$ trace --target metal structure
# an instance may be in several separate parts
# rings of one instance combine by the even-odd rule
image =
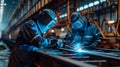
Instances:
[[[118,10],[117,19],[118,17],[117,23],[118,21],[116,28],[119,32],[120,33],[119,29],[120,21],[120,0],[118,0]],[[119,34],[119,36],[120,36],[120,35]]]
[[[67,2],[67,0],[58,1],[54,0],[39,0],[37,3],[33,4],[31,3],[34,3],[30,1],[32,0],[28,0],[27,2],[24,0],[22,0],[18,6],[18,7],[15,11],[11,19],[7,28],[7,32],[8,36],[12,34],[13,33],[15,33],[22,24],[26,22],[24,21],[30,20],[28,19],[33,19],[37,18],[37,17],[40,13],[42,9],[47,8],[55,9],[56,8],[61,6]],[[31,7],[30,9],[30,5],[34,5]],[[55,7],[50,6],[51,4]],[[27,11],[24,9],[29,9]],[[55,6],[56,5],[58,6]]]
[[[41,67],[45,67],[49,66],[56,67],[69,67],[67,66],[72,67],[88,67],[89,64],[89,67],[109,67],[120,66],[120,54],[119,56],[120,52],[119,54],[120,51],[118,50],[105,49],[97,48],[99,49],[88,51],[90,50],[83,50],[79,51],[68,49],[62,48],[58,48],[60,49],[44,49],[37,52],[38,59],[39,59],[38,62],[36,62],[34,63]],[[42,62],[40,61],[39,60],[42,60]]]

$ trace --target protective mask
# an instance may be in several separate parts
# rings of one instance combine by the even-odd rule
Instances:
[[[46,25],[46,26],[42,24],[38,24],[39,27],[42,33],[48,32],[46,31],[48,30],[55,25],[56,25],[56,24],[55,20],[51,20],[49,23],[49,24]]]

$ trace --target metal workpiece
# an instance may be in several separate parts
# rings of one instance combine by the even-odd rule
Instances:
[[[38,57],[40,57],[36,59],[39,59],[38,65],[45,67],[47,67],[43,64],[51,65],[49,66],[56,67],[107,67],[120,66],[120,58],[119,54],[120,55],[119,51],[115,50],[117,51],[112,51],[103,49],[99,49],[101,48],[94,50],[74,50],[62,48],[57,48],[59,49],[43,49],[38,51],[37,54]],[[40,60],[44,60],[41,62],[43,63],[42,66]]]
[[[38,54],[41,58],[39,58],[39,60],[43,60],[42,59],[46,61],[46,62],[42,61],[44,62],[43,66],[44,67],[46,67],[44,64],[46,64],[47,61],[47,65],[51,64],[50,65],[50,66],[57,67],[97,67],[97,66],[83,62],[84,61],[78,61],[65,57],[64,57],[61,55],[67,55],[67,54],[65,54],[65,53],[55,49],[55,50],[48,49],[46,50],[47,49],[38,51],[37,55]],[[69,55],[71,55],[71,56],[75,54],[68,54]],[[40,66],[42,66],[41,64]],[[48,62],[49,61],[51,62]],[[39,64],[38,63],[38,65],[39,65]]]

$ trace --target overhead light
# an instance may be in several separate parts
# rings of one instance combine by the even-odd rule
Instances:
[[[84,9],[87,9],[88,7],[88,5],[84,5]]]
[[[2,32],[0,30],[0,40],[2,36]]]
[[[66,17],[67,15],[67,13],[60,15],[60,18]]]
[[[61,31],[65,31],[65,29],[63,28],[61,28]]]
[[[95,1],[94,4],[94,5],[98,5],[99,3],[99,1]]]
[[[55,32],[52,28],[51,32],[54,33]]]
[[[64,16],[64,14],[60,15],[60,18],[63,18]]]
[[[80,6],[79,10],[83,10],[85,8],[81,7]]]
[[[79,8],[77,8],[77,11],[79,11]]]
[[[91,7],[95,5],[93,3],[89,3],[89,7]]]
[[[85,8],[82,7],[80,7],[76,9],[78,10],[76,11],[81,11]]]
[[[77,7],[77,11],[81,11],[90,7],[100,4],[100,2],[102,3],[106,1],[107,0],[99,0],[99,1],[95,1],[85,5],[78,8]],[[67,16],[67,13],[60,15],[60,18],[63,18]],[[55,19],[57,19],[56,17]]]
[[[5,4],[4,4],[4,0],[1,0],[0,7],[0,24],[2,20],[3,15],[2,17],[3,13],[4,5],[7,5]]]
[[[101,3],[107,1],[105,0],[100,0]]]
[[[105,1],[107,0],[102,0]]]
[[[109,22],[108,20],[108,24],[112,24],[116,22],[114,20],[110,20]]]
[[[67,13],[65,13],[64,15],[66,18],[67,14]]]

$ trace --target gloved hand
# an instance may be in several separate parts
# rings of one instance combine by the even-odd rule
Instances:
[[[42,38],[39,42],[39,44],[40,46],[38,47],[42,49],[48,46],[49,44],[48,39],[46,38]]]
[[[79,43],[73,43],[72,48],[72,49],[76,50],[81,49],[81,48],[83,44]]]
[[[53,39],[51,38],[47,40],[49,42],[46,44],[50,44],[46,47],[49,48],[59,48],[63,47],[63,43],[61,39],[56,40],[58,39]]]
[[[57,47],[59,48],[63,47],[63,43],[61,39],[58,39],[57,42]]]
[[[48,38],[49,45],[46,47],[51,48],[55,48],[56,46],[57,40],[55,39],[50,38],[49,40]]]

